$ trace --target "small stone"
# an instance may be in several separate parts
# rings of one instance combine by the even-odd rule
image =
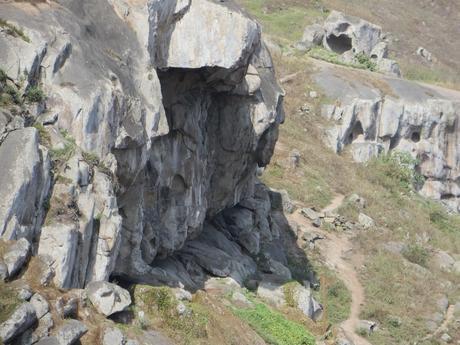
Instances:
[[[316,219],[312,222],[313,226],[317,227],[317,228],[321,227],[322,223],[322,220],[319,218]]]
[[[289,159],[290,167],[293,168],[298,168],[300,165],[301,155],[299,151],[295,149],[289,153]]]
[[[178,314],[181,316],[182,316],[188,313],[188,309],[186,305],[184,303],[180,302],[177,305],[176,309]]]
[[[30,303],[34,306],[36,313],[38,319],[39,319],[49,312],[49,305],[45,298],[41,295],[37,293],[32,296]]]
[[[115,328],[110,328],[105,330],[103,338],[103,345],[123,345],[125,342],[125,338],[123,334],[119,329]]]
[[[447,343],[451,343],[452,342],[452,338],[448,333],[444,333],[441,337],[441,341],[442,340]]]
[[[89,330],[82,322],[75,320],[69,320],[64,323],[64,325],[59,328],[57,332],[56,337],[58,340],[60,345],[71,345],[75,343],[79,339]]]
[[[24,301],[28,301],[32,298],[33,294],[29,287],[22,287],[18,292],[18,298]]]
[[[184,289],[178,288],[180,289],[176,289],[174,293],[177,300],[180,301],[187,301],[191,302],[193,297],[191,293],[188,291]]]
[[[310,98],[314,99],[318,98],[318,93],[315,91],[310,91],[309,94]]]
[[[320,218],[320,214],[313,210],[314,209],[308,208],[304,208],[301,210],[301,214],[313,221],[319,218]]]
[[[362,227],[366,229],[374,226],[375,224],[374,220],[368,216],[363,213],[360,213],[358,219],[359,222]]]

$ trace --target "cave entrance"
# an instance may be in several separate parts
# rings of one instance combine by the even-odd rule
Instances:
[[[330,49],[338,54],[342,54],[352,49],[352,38],[345,34],[341,34],[338,36],[332,34],[327,37],[327,44],[330,48]]]
[[[412,142],[417,143],[420,141],[421,137],[421,136],[420,132],[416,131],[415,131],[411,134],[411,138]]]

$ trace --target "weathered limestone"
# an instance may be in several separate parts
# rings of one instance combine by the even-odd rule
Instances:
[[[276,227],[270,223],[268,196],[254,188],[257,169],[269,163],[284,115],[282,107],[284,92],[277,84],[270,55],[261,39],[261,28],[233,3],[198,0],[130,2],[89,0],[82,4],[75,0],[69,0],[57,7],[44,3],[30,12],[8,3],[2,5],[2,15],[22,27],[30,39],[28,43],[0,32],[0,67],[17,82],[26,68],[25,87],[40,85],[47,97],[30,117],[46,126],[54,159],[59,160],[49,200],[49,166],[46,150],[38,144],[38,131],[30,127],[11,132],[8,126],[13,120],[10,115],[1,117],[1,136],[6,138],[0,145],[0,166],[15,170],[0,176],[0,213],[0,234],[7,239],[26,238],[37,247],[32,250],[48,260],[55,284],[63,288],[83,288],[92,282],[109,280],[112,275],[141,282],[179,284],[184,278],[187,285],[199,286],[208,273],[232,277],[241,282],[256,271],[254,256],[263,250],[263,244],[276,239]],[[252,216],[252,227],[226,229],[228,220],[220,213],[241,203]],[[50,211],[44,223],[44,212],[49,205]],[[21,126],[30,125],[22,119]],[[196,270],[189,274],[191,265]]]
[[[458,210],[459,205],[460,189],[456,181],[460,176],[460,154],[458,150],[458,138],[460,130],[458,118],[460,114],[460,94],[455,91],[423,85],[413,82],[385,77],[381,77],[381,84],[388,86],[380,91],[364,80],[356,79],[351,83],[346,76],[334,75],[327,68],[315,76],[317,81],[330,97],[338,100],[335,105],[323,106],[322,114],[337,124],[325,130],[325,141],[337,154],[349,147],[354,159],[359,162],[365,162],[374,157],[395,150],[406,152],[421,163],[415,168],[425,179],[423,186],[419,186],[421,194],[427,197],[443,201],[451,209]]]

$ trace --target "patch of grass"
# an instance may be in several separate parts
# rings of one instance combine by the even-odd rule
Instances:
[[[30,103],[39,103],[45,100],[45,95],[42,89],[41,89],[37,86],[32,86],[26,90],[26,92],[24,95],[25,100],[29,102]]]
[[[268,344],[275,345],[315,345],[315,338],[300,324],[286,319],[281,313],[274,311],[267,306],[261,303],[256,303],[253,308],[237,309],[233,310],[235,314],[250,325]]]
[[[297,42],[302,38],[303,32],[306,26],[313,23],[320,18],[325,17],[327,14],[320,5],[319,1],[311,1],[305,2],[299,1],[290,4],[276,0],[238,0],[238,3],[244,7],[250,14],[260,21],[265,31],[271,35],[281,38],[287,42]]]
[[[5,30],[8,35],[15,37],[20,38],[26,42],[29,43],[31,42],[30,39],[25,33],[23,29],[16,26],[10,23],[6,20],[0,18],[0,27],[1,27]]]
[[[297,282],[289,282],[283,286],[283,291],[287,306],[295,308],[296,306],[296,304],[294,296],[296,286],[300,283]]]
[[[19,305],[21,301],[17,297],[17,292],[11,287],[7,284],[0,280],[0,323],[1,323],[7,320]]]
[[[420,245],[416,244],[409,244],[403,249],[402,254],[407,260],[413,263],[417,264],[421,266],[426,267],[428,262],[429,257],[429,253],[427,249]]]
[[[190,312],[180,315],[177,310],[178,302],[168,287],[155,287],[139,285],[135,287],[134,294],[137,306],[146,313],[150,322],[159,318],[160,324],[182,340],[198,339],[206,337],[207,333],[206,327],[208,322],[208,312],[198,303],[185,303]],[[147,320],[142,320],[143,327],[147,328],[151,326]]]

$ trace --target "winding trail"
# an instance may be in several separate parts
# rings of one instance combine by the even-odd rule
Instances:
[[[360,265],[363,258],[353,252],[353,246],[347,234],[335,234],[312,226],[310,221],[303,216],[298,209],[290,218],[298,224],[307,229],[320,234],[326,238],[318,244],[318,246],[327,264],[334,270],[350,292],[352,300],[350,314],[348,318],[340,326],[345,336],[356,345],[373,345],[368,341],[354,332],[359,324],[359,315],[365,298],[364,289],[359,280],[359,276],[355,267]],[[338,208],[342,204],[344,195],[337,195],[327,207],[322,210],[324,212],[332,211]]]

